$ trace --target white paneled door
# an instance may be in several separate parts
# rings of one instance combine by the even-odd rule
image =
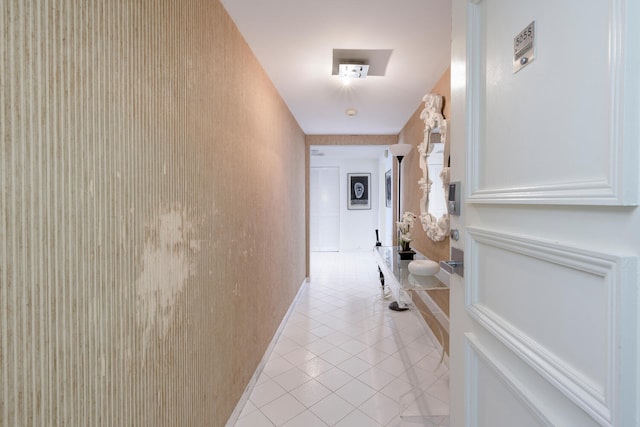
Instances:
[[[460,229],[461,239],[451,244],[465,251],[464,277],[454,276],[451,282],[451,426],[531,426],[639,426],[638,261],[640,250],[640,216],[638,212],[640,89],[640,2],[633,0],[594,0],[587,2],[568,0],[457,0],[453,2],[451,133],[452,181],[462,181],[464,198],[461,216],[452,218],[452,228]]]
[[[310,167],[310,251],[339,251],[340,243],[340,173],[338,167]]]

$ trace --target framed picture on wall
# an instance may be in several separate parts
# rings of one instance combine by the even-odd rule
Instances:
[[[391,188],[392,184],[391,175],[391,169],[385,173],[385,206],[387,207],[391,207],[392,199]]]
[[[347,173],[348,187],[348,209],[352,210],[363,209],[371,209],[370,186],[370,181],[371,173]]]

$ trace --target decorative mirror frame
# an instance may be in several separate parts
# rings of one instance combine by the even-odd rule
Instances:
[[[428,165],[428,158],[434,148],[431,142],[431,135],[438,133],[441,135],[441,142],[446,144],[447,128],[447,123],[442,114],[443,100],[442,96],[434,94],[427,94],[422,98],[425,103],[425,107],[419,116],[425,122],[424,139],[422,143],[417,147],[420,154],[420,167],[422,170],[422,177],[418,182],[419,186],[423,193],[420,203],[420,220],[424,230],[429,238],[436,242],[442,241],[449,237],[450,230],[448,213],[443,214],[439,219],[429,213],[429,195],[431,187],[433,183],[429,176]],[[443,202],[446,204],[448,197],[448,189],[450,180],[449,175],[449,168],[443,158],[443,167],[440,176],[444,189],[445,199]]]

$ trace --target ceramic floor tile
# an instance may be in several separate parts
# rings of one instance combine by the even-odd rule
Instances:
[[[445,375],[449,372],[448,368],[445,363],[442,362],[436,352],[433,352],[426,357],[422,359],[414,365],[414,368],[430,372],[439,376]]]
[[[281,374],[293,368],[294,365],[282,357],[277,355],[273,355],[267,362],[263,368],[263,372],[272,378]]]
[[[377,342],[383,339],[393,336],[395,332],[393,328],[389,327],[387,323],[378,319],[376,323],[372,323],[371,328],[367,333],[366,337],[368,343],[372,344]]]
[[[337,367],[342,370],[354,377],[356,377],[360,375],[367,370],[371,368],[372,364],[359,358],[354,356],[338,364]]]
[[[381,425],[361,411],[357,409],[350,413],[336,424],[334,425],[337,427],[379,427],[383,425]]]
[[[316,380],[310,380],[290,392],[290,394],[308,408],[315,404],[332,393],[331,390]]]
[[[322,324],[323,323],[316,319],[309,317],[305,315],[302,317],[293,324],[302,330],[309,331],[322,325]],[[302,310],[306,313],[307,309]]]
[[[449,404],[419,389],[413,389],[402,396],[400,404],[401,417],[409,419],[419,419],[422,417],[441,417],[449,415]]]
[[[357,377],[357,379],[366,384],[375,390],[379,391],[385,386],[395,379],[396,377],[380,369],[376,369],[375,367],[367,370]]]
[[[260,408],[260,411],[265,415],[277,426],[281,426],[286,422],[290,420],[306,409],[302,404],[289,394],[284,394],[284,395],[267,404]]]
[[[428,356],[433,350],[433,348],[425,347],[420,348],[405,346],[399,352],[394,353],[394,357],[399,357],[411,365],[418,363],[424,358]]]
[[[356,379],[354,379],[338,389],[335,393],[356,407],[360,406],[363,403],[377,393],[377,391],[369,386]]]
[[[292,351],[302,348],[299,344],[285,337],[281,337],[278,341],[278,343],[274,346],[273,353],[282,356],[287,354]]]
[[[353,379],[353,377],[343,371],[339,369],[334,367],[328,371],[316,377],[315,379],[322,384],[331,390],[334,391],[340,388]]]
[[[349,353],[336,347],[335,347],[321,354],[319,357],[335,365],[337,365],[342,362],[352,357]]]
[[[274,381],[270,379],[255,387],[250,396],[250,400],[255,406],[259,408],[279,397],[286,393],[286,390]]]
[[[428,333],[418,337],[411,342],[407,344],[407,347],[412,348],[421,349],[429,352],[434,351],[438,348],[435,341],[430,337]]]
[[[368,321],[368,319],[364,319],[364,320],[353,323],[345,327],[342,331],[351,337],[352,341],[356,341],[368,345],[368,342],[366,337],[370,330],[372,326],[372,322]]]
[[[341,344],[340,349],[347,352],[352,355],[356,355],[362,352],[368,348],[366,344],[358,340],[354,339],[349,339],[348,341]]]
[[[416,387],[421,388],[425,390],[433,386],[442,376],[429,370],[420,369],[414,366],[399,377],[405,381],[410,383]],[[448,389],[445,394],[448,396]]]
[[[311,377],[301,370],[297,368],[294,368],[282,374],[272,378],[273,380],[281,386],[287,391],[290,391],[298,387],[308,381],[312,379]]]
[[[401,397],[410,391],[415,388],[413,385],[401,379],[395,379],[381,389],[381,392],[390,398],[398,402],[400,402]]]
[[[311,330],[312,333],[317,336],[321,338],[324,338],[329,335],[335,332],[335,330],[325,325],[321,325],[321,326],[315,328]]]
[[[412,422],[408,415],[425,410],[440,412],[432,420],[443,426],[449,425],[448,409],[448,367],[443,363],[437,347],[419,317],[414,312],[395,312],[388,309],[391,298],[385,296],[379,284],[377,267],[372,253],[311,253],[311,280],[300,293],[279,339],[275,344],[235,425],[241,427],[301,426],[306,427],[340,426],[359,427],[428,425]],[[401,418],[401,404],[398,399],[402,402],[405,416]]]
[[[289,362],[295,366],[298,366],[305,363],[310,360],[314,359],[316,356],[314,353],[305,348],[299,347],[299,348],[289,352],[289,353],[282,355],[281,357]]]
[[[366,361],[373,365],[376,365],[380,363],[391,356],[387,353],[377,349],[369,347],[355,356]]]
[[[359,409],[378,422],[379,424],[386,425],[399,414],[399,403],[381,393],[378,393],[362,404]]]
[[[388,373],[397,377],[403,374],[408,368],[408,367],[404,365],[401,359],[392,357],[388,357],[378,364],[374,365],[377,369],[381,369]]]
[[[236,422],[235,427],[276,427],[263,413],[258,410],[251,413],[245,417],[241,418]]]
[[[263,372],[258,378],[256,382],[256,384],[254,384],[254,388],[266,382],[271,380],[271,377],[270,377]]]
[[[335,394],[331,394],[314,405],[309,409],[331,427],[333,426],[339,421],[355,409],[355,407],[337,395]]]
[[[339,346],[340,347],[345,343],[352,340],[352,339],[353,338],[348,335],[338,331],[334,331],[325,337],[324,338],[326,341],[335,346]]]
[[[405,344],[398,342],[398,338],[392,335],[388,337],[384,338],[377,342],[372,345],[372,347],[387,353],[389,354],[393,354],[399,351]]]
[[[319,356],[328,351],[334,348],[335,346],[324,339],[319,339],[307,345],[306,348],[311,352],[318,356]]]
[[[449,392],[450,392],[449,387],[449,378],[448,374],[441,377],[426,390],[430,394],[436,397],[445,402],[448,402]]]
[[[257,410],[258,410],[257,405],[256,407],[254,403],[249,400],[245,405],[241,412],[240,416],[239,417],[240,419],[244,417]]]
[[[285,423],[283,427],[327,427],[327,424],[324,422],[312,412],[309,410],[305,410],[292,419]]]
[[[299,369],[303,371],[308,375],[313,378],[315,378],[324,373],[334,368],[334,365],[319,357],[316,357],[298,366]]]
[[[287,338],[294,342],[300,346],[307,346],[310,344],[321,338],[309,331],[306,331],[301,328],[294,333],[287,334]]]

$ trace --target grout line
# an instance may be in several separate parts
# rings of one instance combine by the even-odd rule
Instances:
[[[393,328],[396,332],[375,341],[362,341],[366,346],[360,353],[350,354],[348,360],[380,345],[381,341],[395,340],[397,348],[384,359],[395,359],[405,367],[403,373],[394,375],[379,366],[382,360],[374,362],[367,359],[360,359],[370,365],[368,369],[377,369],[386,374],[400,377],[415,369],[415,356],[405,352],[418,337],[426,337],[435,351],[440,347],[434,335],[419,314],[399,314],[383,311],[363,309],[362,302],[371,300],[379,290],[376,265],[371,256],[371,263],[360,257],[351,257],[342,255],[318,256],[312,264],[311,280],[306,280],[300,288],[238,404],[226,425],[230,427],[240,420],[240,416],[250,400],[251,395],[262,374],[276,347],[284,338],[289,339],[300,349],[309,351],[311,343],[299,344],[284,331],[288,323],[305,315],[310,319],[306,324],[296,321],[295,325],[304,333],[320,327],[328,327],[350,336],[346,329],[340,329],[340,323],[344,323],[344,327],[361,327],[359,323],[375,319],[367,333],[383,328]],[[400,420],[401,412],[399,406],[396,412],[389,412],[379,419],[373,414],[369,414],[364,405],[371,405],[370,400],[377,397],[394,400],[378,389],[359,379],[360,375],[354,375],[338,366],[345,362],[332,363],[316,353],[311,352],[318,358],[349,376],[349,381],[337,388],[329,387],[315,377],[291,387],[283,387],[273,378],[268,378],[285,390],[284,396],[288,396],[300,402],[304,409],[325,422],[335,414],[319,414],[310,409],[329,397],[338,397],[355,408],[339,418],[343,420],[355,411],[363,412],[381,426],[396,425]],[[354,381],[359,381],[376,391],[373,395],[356,406],[337,392]],[[312,379],[331,391],[309,406],[292,392]],[[439,379],[424,388],[411,380],[410,385],[426,394]],[[256,405],[256,412],[269,419],[263,408]],[[283,416],[294,418],[301,414],[279,413]],[[337,345],[328,341],[334,349],[341,349],[342,344]],[[372,303],[381,302],[386,309],[386,301],[374,299]],[[306,373],[297,363],[292,362],[294,367]],[[443,396],[434,393],[433,397],[441,401]],[[347,308],[354,302],[358,304],[353,310]],[[274,405],[268,412],[273,415]],[[375,273],[368,274],[370,267]],[[446,363],[442,367],[448,370]],[[290,370],[283,370],[283,374]]]
[[[271,356],[276,345],[301,295],[307,288],[309,284],[309,281],[306,277],[299,289],[282,321],[281,322],[254,373],[232,413],[225,426],[230,427],[234,426],[246,404],[249,400],[251,394],[267,362]]]

